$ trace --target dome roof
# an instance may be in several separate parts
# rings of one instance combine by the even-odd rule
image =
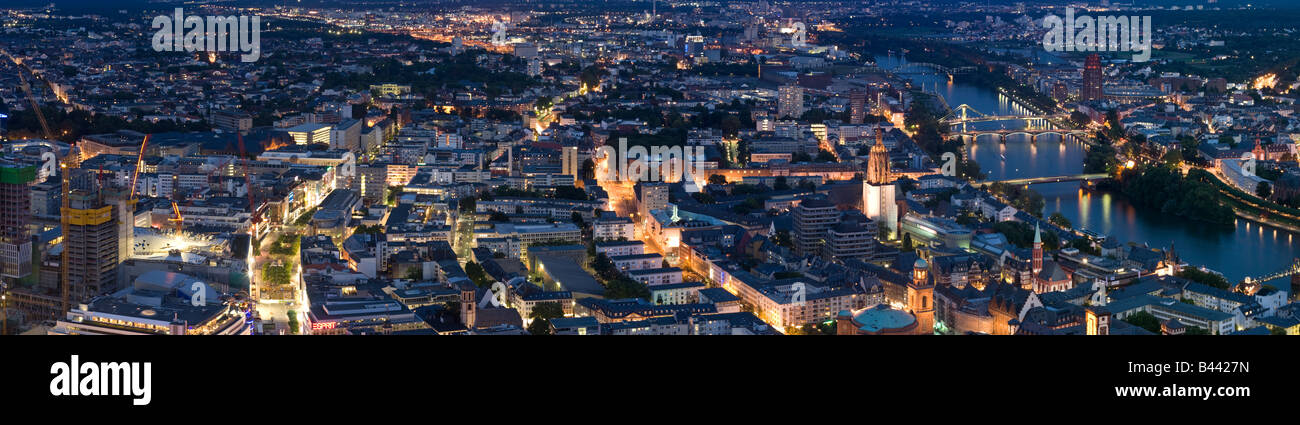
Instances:
[[[924,259],[919,258],[915,261],[914,265],[914,269],[924,269],[928,268],[928,264],[927,263]]]
[[[886,304],[881,304],[874,307],[868,308],[861,311],[854,315],[852,319],[853,325],[860,330],[874,333],[878,333],[884,331],[894,331],[903,330],[917,322],[915,318],[911,313],[891,308]]]

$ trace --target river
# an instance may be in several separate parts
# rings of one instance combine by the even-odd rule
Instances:
[[[1286,230],[1239,218],[1234,226],[1214,226],[1160,214],[1157,210],[1137,208],[1119,194],[1100,191],[1090,192],[1080,189],[1078,183],[1053,183],[1032,186],[1045,197],[1044,216],[1059,212],[1077,226],[1125,241],[1165,248],[1173,245],[1183,261],[1220,272],[1231,282],[1237,282],[1247,276],[1263,276],[1289,267],[1300,252],[1300,236]],[[1036,145],[1023,136],[1009,136],[1005,145],[988,136],[968,145],[968,152],[993,180],[1080,174],[1085,153],[1083,143],[1066,142],[1052,136],[1040,136]],[[909,74],[913,82],[941,95],[953,107],[964,104],[989,115],[1027,115],[1025,111],[994,90],[961,83],[948,83],[947,76],[930,74]],[[879,56],[876,63],[884,69],[894,69],[907,63],[898,57]],[[1018,128],[1024,125],[1019,122],[979,123],[985,128]],[[1270,283],[1281,290],[1289,290],[1289,284],[1284,278]]]

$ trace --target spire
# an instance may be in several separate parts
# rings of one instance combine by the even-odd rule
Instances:
[[[874,185],[882,185],[890,182],[890,166],[888,150],[885,146],[883,140],[883,132],[881,128],[877,126],[876,131],[876,141],[870,150],[867,166],[867,173],[865,177],[868,183]]]
[[[1036,224],[1035,227],[1035,234],[1033,243],[1036,244],[1041,244],[1041,235],[1038,224]]]

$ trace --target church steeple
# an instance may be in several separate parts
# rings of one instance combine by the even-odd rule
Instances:
[[[1037,279],[1038,273],[1042,270],[1043,256],[1041,234],[1039,226],[1036,223],[1035,228],[1035,234],[1032,247],[1032,270],[1034,275],[1034,279]]]

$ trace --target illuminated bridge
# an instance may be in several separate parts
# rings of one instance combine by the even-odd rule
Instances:
[[[893,69],[892,72],[898,74],[929,74],[937,72],[948,75],[950,78],[954,75],[967,73],[975,70],[975,66],[967,66],[952,68],[932,63],[916,62],[911,62],[900,67]]]
[[[1247,277],[1243,280],[1248,284],[1255,282],[1264,282],[1272,280],[1295,275],[1300,274],[1300,259],[1295,259],[1293,263],[1286,268],[1267,275],[1255,278]]]
[[[1043,135],[1056,135],[1067,141],[1075,140],[1077,141],[1086,142],[1089,131],[1083,130],[1042,129],[1000,129],[996,130],[974,130],[963,132],[953,132],[948,135],[957,137],[964,142],[968,140],[974,141],[983,136],[994,137],[998,138],[999,142],[1005,143],[1007,136],[1020,135],[1029,136],[1031,143],[1036,141],[1037,137]]]
[[[1010,185],[1024,185],[1048,183],[1068,182],[1079,181],[1091,181],[1104,179],[1110,176],[1105,173],[1099,173],[1095,174],[1084,174],[1057,176],[1041,177],[987,181],[982,183],[1004,183]]]
[[[1060,128],[1067,128],[1063,120],[1065,115],[1048,115],[1044,114],[1034,115],[995,115],[983,113],[966,104],[962,104],[953,109],[940,120],[954,130],[960,126],[959,132],[969,132],[966,125],[971,123],[1005,121],[1024,121],[1026,129],[1048,129],[1054,126]]]

